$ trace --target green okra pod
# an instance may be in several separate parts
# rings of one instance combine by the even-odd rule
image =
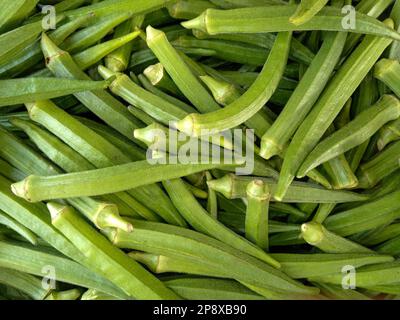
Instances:
[[[116,230],[108,234],[108,236],[116,246],[130,249],[139,250],[156,254],[166,255],[172,258],[176,257],[181,258],[185,258],[190,260],[203,259],[202,265],[212,267],[224,273],[229,273],[229,277],[237,280],[244,281],[257,286],[269,288],[278,288],[282,291],[290,291],[295,293],[316,294],[317,291],[292,280],[281,272],[254,258],[216,240],[202,234],[190,230],[163,224],[138,221],[134,221],[135,228],[135,232],[130,233],[126,233]]]
[[[130,42],[108,54],[105,60],[106,66],[112,70],[118,72],[124,71],[128,67],[133,47],[133,42]],[[140,15],[126,21],[116,28],[114,34],[114,38],[124,36],[132,32],[142,24],[144,19],[144,15]],[[140,35],[141,31],[135,31]]]
[[[318,248],[324,252],[329,253],[372,253],[373,251],[369,249],[347,239],[339,236],[331,232],[324,227],[320,224],[316,222],[309,222],[301,225],[301,236],[305,239],[307,243]]]
[[[376,230],[380,232],[373,233],[365,239],[361,241],[363,245],[370,246],[377,245],[383,242],[390,240],[399,236],[400,236],[400,224],[398,223],[394,223],[387,226],[382,229]]]
[[[40,279],[29,274],[17,271],[4,268],[0,268],[0,283],[13,287],[27,294],[32,298],[36,300],[44,300],[49,293],[51,288],[43,288],[41,279]]]
[[[378,149],[381,150],[385,148],[388,144],[394,141],[396,141],[400,139],[400,119],[397,119],[383,126],[379,133],[379,139],[377,143]]]
[[[68,198],[82,196],[96,196],[128,190],[166,180],[185,176],[190,174],[207,170],[227,166],[219,164],[195,164],[189,165],[172,163],[162,164],[151,164],[145,160],[105,168],[74,173],[51,176],[38,176],[32,175],[20,182],[13,184],[12,189],[15,194],[31,202],[37,202],[46,199],[46,200],[62,198]],[[99,183],[99,177],[101,177],[101,183]],[[234,167],[238,165],[228,165]]]
[[[99,72],[105,79],[111,78],[115,76],[115,80],[110,84],[110,90],[115,94],[121,97],[133,105],[139,108],[147,113],[158,121],[169,126],[170,121],[176,121],[181,119],[187,115],[187,112],[167,101],[147,91],[136,84],[126,75],[121,73],[115,73],[102,66],[99,66]]]
[[[399,202],[400,196],[400,192],[396,189],[395,191],[383,196],[360,205],[358,207],[343,211],[331,216],[326,219],[324,224],[327,229],[344,237],[372,229],[376,227],[390,223],[400,216],[400,206]]]
[[[217,193],[213,190],[210,188],[207,189],[208,194],[207,201],[207,210],[208,212],[213,218],[218,219],[218,202]],[[213,179],[213,178],[210,172],[208,170],[206,173],[206,180],[209,181]]]
[[[176,19],[183,19],[181,20],[193,19],[204,11],[209,8],[215,8],[216,6],[210,2],[205,0],[190,1],[184,0],[180,0],[167,6],[168,11],[171,16]]]
[[[332,212],[336,206],[336,204],[328,203],[326,204],[320,204],[317,211],[314,216],[312,220],[313,221],[317,222],[322,224],[325,220]]]
[[[289,19],[297,9],[297,5],[290,5],[244,8],[229,10],[224,10],[208,9],[202,14],[194,19],[181,23],[185,28],[194,29],[199,29],[207,33],[212,35],[224,33],[264,33],[273,32],[304,31],[319,30],[344,32],[342,24],[343,16],[341,9],[328,6],[324,8],[306,23],[299,25],[292,24]],[[400,35],[395,31],[376,19],[360,13],[356,13],[356,18],[358,22],[355,28],[345,30],[349,32],[375,35],[381,37],[387,37],[396,40],[400,40]]]
[[[391,144],[366,163],[362,164],[359,168],[357,175],[359,179],[359,188],[369,188],[374,186],[381,180],[394,172],[399,169],[400,163],[400,140]]]
[[[247,91],[238,99],[224,108],[216,111],[205,114],[191,114],[177,123],[177,128],[181,131],[193,136],[200,136],[205,131],[219,132],[236,127],[249,119],[259,111],[270,98],[276,89],[280,81],[283,74],[284,67],[287,61],[289,48],[291,39],[291,33],[280,33],[275,41],[274,46],[262,70],[257,79]],[[273,66],[273,72],[271,72],[271,66]]]
[[[168,279],[164,281],[165,285],[184,298],[192,300],[200,300],[204,299],[209,300],[263,300],[263,297],[248,289],[246,287],[235,281],[227,279],[220,279],[199,277],[182,276],[184,277],[177,277],[174,279]]]
[[[265,62],[268,56],[268,51],[264,48],[250,44],[246,44],[234,41],[228,41],[216,39],[202,40],[189,36],[182,36],[172,42],[174,46],[190,48],[198,48],[209,49],[215,51],[215,57],[230,62],[244,64],[244,63],[256,66],[262,66]]]
[[[303,177],[308,171],[329,160],[361,144],[378,131],[383,125],[391,120],[397,119],[400,115],[400,101],[393,96],[385,95],[372,107],[363,112],[352,121],[339,130],[320,142],[308,156],[304,161],[297,174],[297,177]]]
[[[262,138],[260,155],[267,159],[282,152],[289,140],[311,109],[329,80],[329,75],[334,69],[340,57],[347,36],[342,32],[337,34],[328,34],[316,56],[304,75],[296,89],[281,113],[271,127],[267,130]]]
[[[77,289],[69,289],[71,290],[59,291],[53,291],[47,296],[45,300],[77,300],[81,295],[81,291]]]
[[[377,264],[369,266],[365,266],[361,267],[356,270],[356,286],[360,288],[367,288],[384,285],[392,285],[398,282],[398,273],[400,268],[399,261],[391,262]],[[319,276],[313,277],[309,277],[311,281],[341,285],[343,280],[343,275],[341,272],[328,275]]]
[[[38,21],[30,24],[25,25],[0,35],[0,65],[4,65],[13,59],[13,58],[16,54],[27,46],[31,45],[38,37],[43,30],[43,26],[42,21]],[[60,22],[64,17],[64,16],[57,17],[57,22]]]
[[[195,109],[191,106],[184,102],[168,94],[152,85],[147,79],[147,78],[140,74],[139,76],[138,74],[138,79],[141,85],[147,90],[169,102],[179,107],[185,111],[189,113],[191,112],[195,112]]]
[[[74,96],[86,106],[86,107],[109,125],[127,137],[132,139],[132,131],[139,127],[139,123],[126,109],[121,103],[105,91],[101,90],[94,91],[89,91],[76,94]],[[43,52],[47,60],[47,67],[58,77],[86,80],[90,79],[76,64],[68,53],[59,49],[46,35],[43,35],[41,44]]]
[[[223,40],[240,42],[249,44],[257,46],[264,48],[268,50],[272,49],[276,36],[275,34],[269,33],[240,34],[220,34],[212,36],[202,31],[195,29],[192,30],[194,36],[199,39],[219,39]],[[312,51],[295,38],[293,38],[291,44],[291,48],[289,54],[290,60],[296,61],[308,65],[311,63],[315,55]]]
[[[328,128],[333,122],[337,115],[379,57],[392,41],[390,39],[367,36],[363,41],[345,62],[329,83],[324,92],[313,109],[302,123],[294,136],[288,149],[285,155],[285,159],[283,164],[275,198],[281,201],[287,189],[307,155],[315,146]],[[386,26],[393,26],[393,21],[386,20]]]
[[[270,254],[281,263],[281,269],[290,276],[295,279],[308,278],[336,273],[340,273],[343,267],[347,265],[351,265],[357,268],[362,266],[388,262],[393,262],[393,257],[386,255],[381,255],[373,253],[340,253],[336,254],[330,253],[297,254],[277,253],[278,254]]]
[[[67,51],[72,54],[83,50],[93,45],[100,40],[109,33],[112,29],[125,21],[131,17],[130,13],[123,12],[108,16],[96,23],[75,33],[63,42],[60,46],[63,50]]]
[[[313,283],[316,287],[320,288],[322,294],[327,297],[334,300],[373,300],[366,295],[365,295],[353,289],[343,289],[343,287],[324,283],[319,283],[313,282]]]
[[[36,64],[41,62],[43,58],[43,55],[40,47],[40,43],[35,41],[34,43],[29,46],[25,48],[20,52],[8,63],[0,68],[0,73],[2,78],[9,77],[13,77],[17,76],[22,73],[31,68]],[[83,16],[73,20],[59,27],[55,30],[53,32],[49,32],[49,37],[57,44],[58,44],[65,40],[69,35],[73,33],[79,28],[87,23],[93,16],[89,15],[87,16]],[[40,75],[46,77],[51,75]]]
[[[161,63],[157,63],[157,64],[147,67],[143,72],[143,73],[147,78],[153,86],[155,86],[164,91],[165,91],[170,94],[178,96],[181,95],[178,88],[177,88],[175,84],[166,72],[165,69]]]
[[[293,182],[289,188],[287,193],[283,199],[283,202],[302,203],[336,203],[368,200],[368,196],[346,191],[339,191],[327,190],[318,186],[317,185],[303,182]],[[254,177],[237,176],[230,174],[219,179],[206,182],[209,187],[221,193],[229,199],[243,198],[246,197],[246,188],[248,183],[254,179]],[[273,201],[273,197],[276,191],[277,183],[274,179],[264,178],[256,178],[266,182],[270,188],[272,196],[271,201]]]
[[[271,194],[268,185],[261,180],[254,180],[248,184],[246,191],[247,209],[245,223],[245,232],[246,238],[264,250],[268,250],[268,238],[269,202]]]
[[[400,97],[400,87],[398,84],[400,80],[400,65],[397,60],[383,59],[376,63],[374,70],[374,76],[381,81],[386,85],[395,93],[397,97]]]
[[[175,206],[187,222],[197,231],[202,232],[223,242],[233,247],[268,263],[275,267],[279,267],[279,264],[268,256],[264,251],[251,244],[251,243],[234,233],[208,214],[201,206],[180,179],[163,181],[163,184],[171,198]]]
[[[378,253],[391,255],[394,256],[398,257],[400,254],[400,236],[398,236],[385,242],[376,247],[375,249]]]
[[[179,297],[171,291],[166,288],[160,281],[123,253],[108,242],[106,238],[99,234],[75,213],[72,208],[53,203],[48,203],[48,208],[51,214],[52,220],[52,224],[66,236],[87,258],[90,268],[96,272],[99,273],[119,287],[128,295],[135,298],[148,299],[179,299]]]
[[[104,89],[108,87],[109,83],[106,81],[94,81],[78,80],[55,78],[22,78],[16,79],[0,80],[0,107],[20,104],[41,100],[51,99],[79,92]]]
[[[40,203],[36,204],[30,204],[14,196],[10,190],[11,182],[0,175],[0,197],[1,201],[0,205],[0,209],[13,217],[18,222],[26,226],[39,237],[44,240],[56,249],[67,256],[77,260],[83,263],[83,257],[75,247],[51,225],[47,211],[44,205]]]
[[[35,245],[37,244],[37,238],[35,234],[30,230],[20,223],[4,212],[0,210],[0,224],[6,226],[16,232],[32,244]]]
[[[2,2],[0,6],[0,10],[1,14],[0,19],[0,32],[2,33],[8,31],[14,27],[24,19],[28,16],[35,7],[40,0],[18,0],[16,1],[8,0]]]
[[[133,2],[130,0],[104,0],[102,1],[88,6],[84,6],[73,10],[70,10],[65,13],[68,18],[73,18],[78,16],[85,15],[92,12],[97,16],[95,17],[101,18],[117,12],[128,12],[132,15],[136,14],[140,14],[152,12],[162,8],[170,2],[175,0],[154,0],[150,1],[146,0],[138,0]]]
[[[301,0],[300,4],[299,4],[297,9],[295,12],[289,19],[290,22],[296,25],[299,25],[303,24],[307,22],[311,19],[328,3],[328,0]]]
[[[189,68],[182,59],[176,50],[169,42],[165,35],[162,31],[153,28],[149,26],[146,31],[147,35],[147,43],[149,47],[157,57],[180,90],[197,109],[201,112],[208,112],[218,110],[219,106],[212,97],[202,85],[198,79],[193,75]]]

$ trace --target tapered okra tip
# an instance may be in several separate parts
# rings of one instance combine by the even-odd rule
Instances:
[[[194,131],[194,114],[189,114],[184,118],[176,123],[176,128],[180,131],[190,136],[197,136],[195,132]]]
[[[115,77],[117,73],[105,67],[105,66],[100,65],[98,66],[98,70],[99,74],[104,78],[102,79],[106,79],[106,80],[110,78]]]
[[[164,68],[162,64],[161,63],[157,63],[146,68],[143,72],[143,73],[151,83],[152,84],[154,85],[160,82],[160,81],[164,75]]]
[[[156,29],[149,25],[146,29],[146,42],[149,42],[147,43],[154,41],[159,37],[165,36],[165,34],[163,31]]]
[[[55,202],[48,202],[47,205],[47,207],[50,213],[51,217],[52,220],[56,219],[59,215],[60,214],[67,208],[65,205]]]
[[[15,195],[28,201],[31,201],[28,190],[28,185],[29,177],[28,177],[23,180],[15,183],[11,185],[11,190]]]
[[[268,200],[270,197],[270,190],[267,184],[262,180],[257,179],[252,181],[247,185],[246,192],[247,196],[253,198],[257,199],[261,201]]]
[[[388,72],[393,72],[394,68],[399,65],[399,62],[396,60],[388,59],[384,58],[375,64],[374,71],[374,76],[379,79],[380,79],[385,76]]]
[[[207,181],[207,184],[210,189],[218,192],[224,195],[226,197],[230,199],[233,191],[233,181],[232,177],[234,177],[230,174],[229,174],[219,179]]]
[[[273,157],[274,156],[278,155],[282,152],[282,148],[281,147],[277,145],[275,141],[268,138],[262,138],[260,151],[259,154],[261,157],[267,160]]]
[[[197,17],[191,20],[186,21],[181,23],[182,26],[187,29],[197,29],[202,31],[206,33],[208,33],[207,31],[206,22],[207,14],[207,10],[201,14]]]
[[[322,240],[324,232],[324,227],[320,224],[316,222],[309,222],[301,225],[301,235],[304,240],[309,244],[312,245],[316,245]]]
[[[46,66],[50,63],[53,58],[65,52],[59,48],[47,35],[46,33],[42,33],[41,41],[41,45],[42,51],[46,60]]]

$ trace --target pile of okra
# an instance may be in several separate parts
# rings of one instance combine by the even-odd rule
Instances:
[[[97,300],[116,299],[260,300],[393,299],[400,298],[400,80],[400,0],[51,0],[0,0],[0,299]],[[207,146],[218,154],[203,154]]]

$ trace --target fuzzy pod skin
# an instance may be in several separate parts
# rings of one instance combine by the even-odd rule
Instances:
[[[301,80],[281,113],[271,127],[264,134],[262,138],[260,154],[263,158],[268,159],[275,155],[282,153],[291,136],[300,125],[302,120],[306,117],[307,113],[311,108],[318,98],[329,79],[328,75],[332,72],[340,56],[347,37],[346,33],[339,33],[335,35],[333,34],[328,35],[319,51]]]
[[[336,273],[340,273],[344,265],[351,265],[357,268],[366,265],[372,265],[374,264],[391,262],[395,259],[388,255],[383,255],[372,253],[324,253],[302,254],[293,254],[279,253],[271,255],[281,263],[281,270],[295,279],[308,278]]]
[[[396,141],[388,146],[366,163],[362,164],[358,170],[357,175],[359,178],[359,188],[370,188],[376,185],[380,181],[384,178],[396,171],[399,167],[400,155],[400,141]]]
[[[391,44],[392,40],[385,38],[379,38],[372,36],[367,36],[352,54],[347,59],[329,83],[324,92],[312,110],[303,122],[294,136],[288,149],[285,155],[285,159],[283,164],[277,190],[275,197],[278,201],[282,199],[285,194],[287,189],[307,155],[312,150],[329,127],[345,104],[385,49]],[[393,21],[389,19],[385,22],[388,27],[393,26]]]
[[[91,196],[108,194],[132,189],[168,179],[172,179],[185,176],[190,174],[224,166],[219,164],[199,164],[195,165],[175,164],[150,164],[147,160],[135,162],[99,169],[68,174],[44,177],[32,175],[20,182],[13,184],[12,190],[17,195],[29,201],[34,202],[53,199],[83,196]],[[100,176],[102,180],[102,184],[98,184]]]
[[[319,30],[343,32],[342,22],[343,16],[340,9],[332,7],[325,7],[311,19],[306,23],[297,26],[289,22],[289,19],[294,13],[297,8],[296,4],[280,6],[257,8],[245,8],[230,10],[224,10],[208,9],[201,15],[192,20],[182,23],[185,28],[194,29],[199,29],[207,33],[212,35],[224,33],[256,33],[271,32],[304,31]],[[400,36],[397,32],[387,27],[379,21],[364,14],[356,13],[356,18],[359,23],[355,29],[349,30],[350,32],[375,35],[381,37],[390,37],[395,40],[399,40]]]
[[[346,191],[339,191],[327,190],[316,185],[302,182],[293,182],[283,200],[283,202],[294,203],[332,203],[349,202],[361,200],[367,200],[368,196]],[[248,183],[254,179],[254,177],[237,176],[230,174],[221,178],[207,182],[209,187],[221,193],[229,199],[246,198],[246,188]],[[273,201],[273,196],[276,191],[277,183],[274,179],[262,178],[261,177],[257,178],[264,181],[269,184],[272,196],[271,201]]]
[[[301,225],[301,234],[308,244],[312,245],[327,253],[372,253],[373,251],[347,239],[341,237],[331,232],[324,227],[320,224],[316,222],[309,222]]]
[[[377,143],[378,149],[381,150],[385,148],[389,143],[396,141],[400,139],[400,118],[398,119],[393,121],[387,124],[383,127],[382,128],[379,133],[379,139]]]
[[[204,233],[221,241],[237,249],[255,257],[279,269],[279,263],[273,259],[262,250],[234,233],[208,214],[201,206],[185,186],[181,179],[177,179],[175,180],[168,180],[163,183],[174,204],[187,222],[198,231]]]
[[[319,292],[313,288],[310,288],[291,280],[281,272],[254,258],[216,240],[202,234],[189,230],[162,224],[134,221],[135,231],[129,234],[119,231],[109,232],[108,236],[113,243],[118,247],[149,252],[155,254],[164,254],[171,257],[188,257],[193,256],[193,259],[202,259],[204,265],[216,268],[222,272],[229,272],[229,277],[239,280],[245,281],[256,286],[261,286],[269,288],[279,288],[280,291],[308,294],[315,294]]]
[[[397,97],[400,97],[400,88],[399,84],[400,78],[400,65],[397,60],[383,59],[376,63],[374,70],[374,76],[381,81],[386,85],[395,93]]]
[[[192,114],[177,123],[177,128],[181,131],[189,135],[197,137],[208,131],[219,132],[236,127],[249,119],[261,109],[270,98],[276,89],[280,81],[283,74],[284,67],[287,61],[290,43],[292,34],[290,32],[279,34],[268,58],[264,65],[263,69],[254,83],[242,96],[231,104],[222,109],[204,114]],[[272,65],[274,72],[271,72]]]
[[[245,223],[245,234],[247,239],[251,241],[264,250],[268,250],[268,220],[269,202],[271,194],[268,185],[261,180],[254,180],[248,184],[246,191],[247,207]]]
[[[94,91],[88,91],[77,94],[74,96],[91,111],[110,126],[112,127],[122,134],[132,140],[132,131],[140,126],[139,122],[131,115],[121,103],[105,91],[101,90]],[[85,80],[90,79],[76,64],[68,53],[60,49],[45,35],[43,35],[41,43],[42,49],[47,61],[47,67],[58,77]]]
[[[49,202],[47,206],[51,214],[52,220],[52,224],[61,232],[86,256],[91,268],[105,277],[125,291],[128,296],[140,299],[179,299],[179,297],[171,291],[166,288],[161,282],[138,264],[128,257],[121,251],[110,244],[103,236],[98,233],[83,220],[76,215],[72,208],[67,207],[54,203]]]
[[[196,108],[201,112],[208,112],[218,110],[219,106],[212,97],[202,85],[198,79],[193,75],[189,68],[182,59],[176,50],[169,42],[164,32],[153,28],[149,26],[146,31],[147,37],[146,41],[149,47],[157,57],[180,90]]]
[[[301,178],[310,170],[316,167],[322,163],[328,161],[341,154],[361,144],[373,135],[387,122],[397,119],[400,115],[400,101],[393,96],[385,95],[377,103],[377,104],[363,112],[352,121],[339,130],[332,134],[324,140],[320,142],[308,156],[303,163],[298,172],[297,177]]]
[[[295,13],[290,17],[289,21],[295,25],[299,25],[303,24],[307,22],[315,16],[328,2],[328,0],[301,0],[301,1]]]
[[[357,207],[337,213],[327,218],[324,224],[327,229],[339,235],[344,237],[372,229],[390,223],[400,216],[400,205],[399,201],[400,197],[400,192],[397,190],[367,202]]]

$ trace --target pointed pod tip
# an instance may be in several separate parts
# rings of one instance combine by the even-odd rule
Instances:
[[[151,42],[155,40],[156,38],[161,36],[165,36],[164,32],[160,30],[153,28],[150,24],[146,29],[146,40],[147,42]]]
[[[11,185],[11,190],[14,194],[15,195],[28,201],[30,201],[27,188],[28,179],[29,177],[21,181],[15,183]]]
[[[207,10],[201,14],[197,17],[193,19],[186,21],[182,22],[181,24],[184,28],[189,29],[195,29],[200,30],[206,33],[208,33],[206,21],[207,15],[207,11],[209,10]]]
[[[53,220],[62,212],[62,211],[66,209],[66,206],[62,204],[55,202],[48,202],[47,205],[47,207],[50,213],[52,221]]]

